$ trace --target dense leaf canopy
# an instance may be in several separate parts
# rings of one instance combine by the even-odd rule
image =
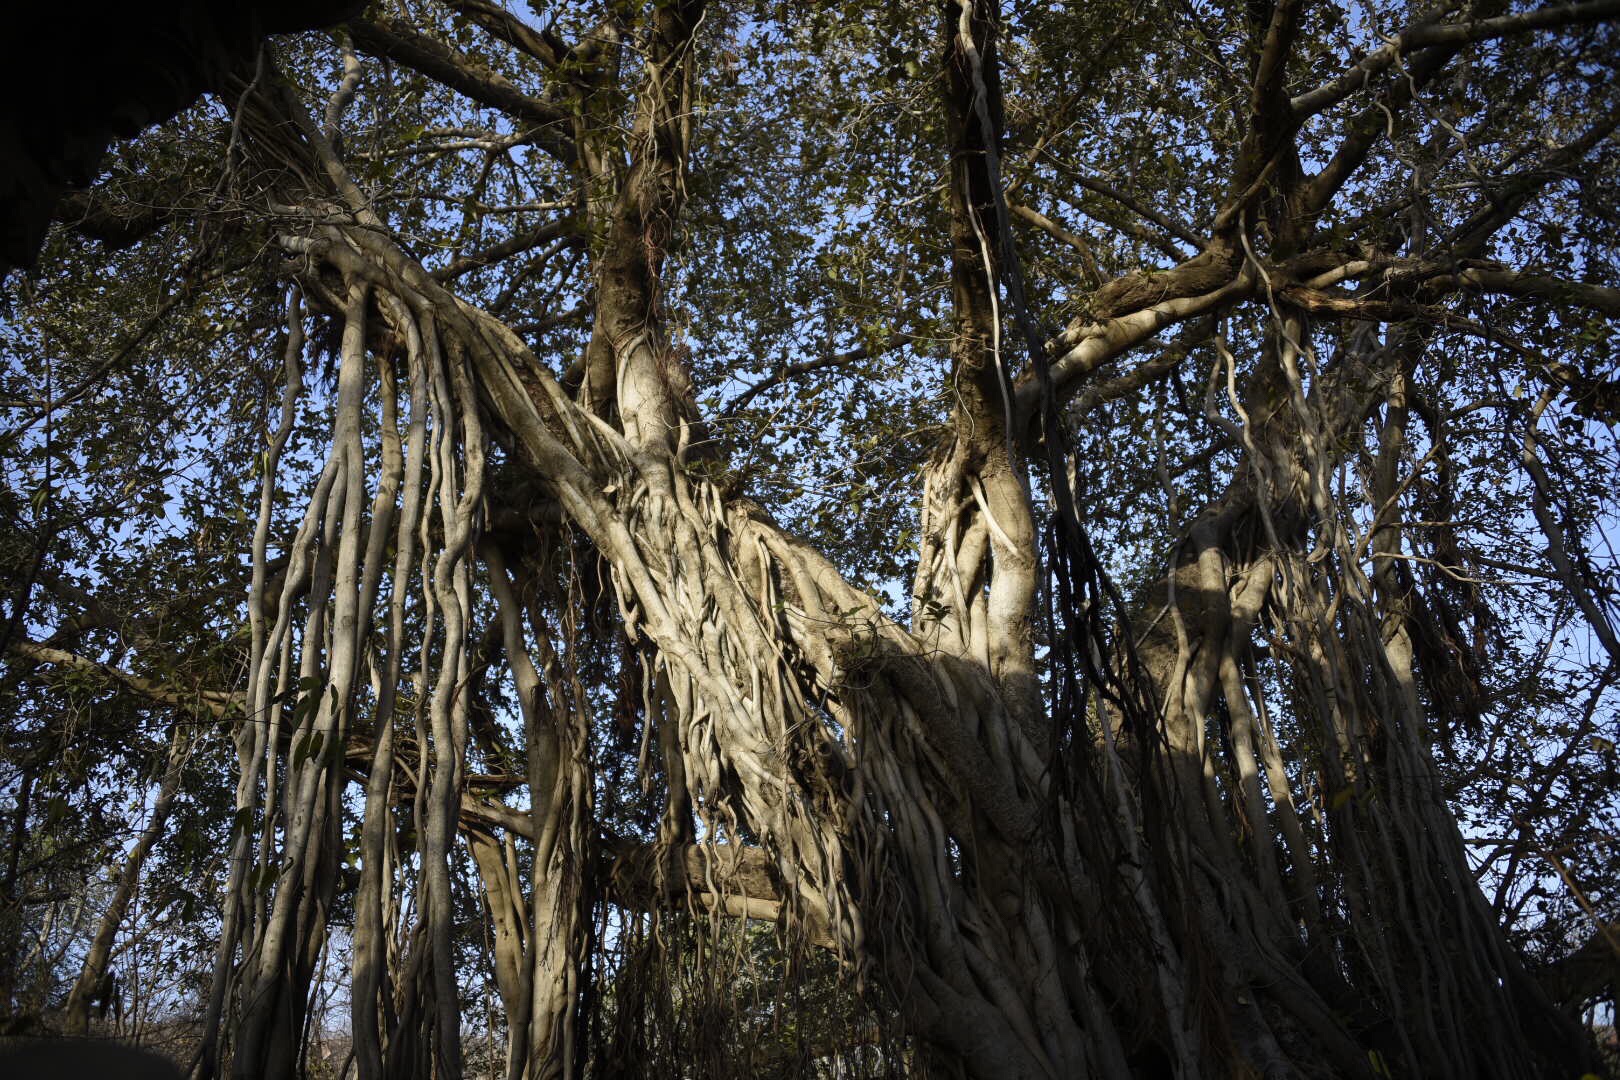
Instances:
[[[1601,1066],[1583,1038],[1612,1019],[1620,960],[1620,561],[1615,552],[1620,292],[1620,5],[1157,0],[932,4],[397,0],[331,31],[285,38],[179,118],[118,145],[93,187],[69,196],[37,269],[7,278],[0,300],[0,792],[0,1011],[13,1031],[112,1029],[166,1045],[199,1073],[361,1075],[934,1075],[1575,1075]]]

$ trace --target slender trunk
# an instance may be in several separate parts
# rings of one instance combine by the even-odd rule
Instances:
[[[36,774],[34,766],[30,763],[24,767],[10,822],[8,851],[4,877],[0,879],[0,1009],[9,1017],[13,1012],[22,943],[22,906],[18,878]]]
[[[123,863],[112,897],[101,919],[64,1008],[64,1030],[72,1036],[88,1033],[90,1001],[97,996],[107,972],[115,937],[124,920],[138,884],[145,861],[156,841],[162,836],[177,793],[189,746],[181,724],[176,723],[171,730],[166,764],[149,819]]]
[[[421,511],[421,481],[425,451],[427,412],[421,341],[416,336],[407,336],[410,392],[407,449],[401,461],[397,393],[391,361],[382,365],[384,478],[373,507],[373,548],[366,559],[371,566],[382,554],[375,547],[388,533],[384,523],[392,513],[395,495],[403,478],[403,504],[399,519],[391,588],[387,659],[377,684],[373,755],[367,782],[361,841],[361,879],[355,902],[352,1016],[355,1063],[361,1080],[381,1080],[384,1058],[385,1004],[393,995],[388,984],[387,941],[390,928],[386,912],[392,877],[387,873],[388,841],[393,832],[394,738],[396,696],[403,664],[405,615],[414,565],[416,532]],[[414,325],[401,315],[398,322],[414,330]]]

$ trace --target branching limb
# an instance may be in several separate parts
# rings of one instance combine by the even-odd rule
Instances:
[[[805,375],[845,366],[869,359],[895,348],[918,340],[917,336],[906,332],[896,332],[875,345],[864,344],[853,349],[786,365],[769,375],[749,385],[742,393],[727,403],[719,418],[721,422],[731,421],[748,408],[758,396]]]
[[[1445,23],[1437,21],[1445,7],[1398,34],[1332,81],[1291,99],[1289,106],[1295,120],[1300,121],[1328,108],[1367,86],[1375,76],[1394,66],[1403,55],[1426,47],[1462,45],[1515,34],[1609,20],[1620,15],[1620,0],[1593,0],[1587,3],[1551,5],[1515,14],[1467,22]]]
[[[561,162],[572,163],[577,156],[571,135],[572,118],[567,111],[550,102],[524,93],[503,76],[472,58],[459,53],[435,39],[422,34],[394,19],[385,17],[376,21],[355,19],[347,24],[356,46],[372,54],[402,63],[486,106],[492,107],[537,127],[536,143]]]
[[[445,266],[432,272],[434,279],[442,283],[448,283],[468,273],[495,265],[510,257],[529,251],[562,237],[569,237],[577,227],[574,219],[566,217],[547,222],[524,232],[515,234],[479,252],[458,256]],[[583,238],[576,235],[573,242],[583,244]]]
[[[244,701],[243,695],[221,691],[202,689],[191,691],[160,680],[146,678],[65,650],[49,647],[19,636],[13,638],[9,648],[13,654],[39,664],[49,664],[100,677],[154,703],[191,711],[202,711],[218,720],[241,714]]]

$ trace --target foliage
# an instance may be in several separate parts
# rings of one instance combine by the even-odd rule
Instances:
[[[6,282],[0,326],[0,592],[6,599],[0,701],[0,1007],[15,1025],[69,1026],[100,921],[119,931],[113,960],[137,1031],[183,1039],[200,1075],[326,1069],[324,1015],[346,999],[358,1075],[476,1073],[498,1049],[512,1078],[578,1074],[1518,1075],[1596,1065],[1582,1038],[1613,1009],[1620,905],[1615,509],[1620,223],[1614,6],[1205,4],[1190,0],[1044,4],[569,3],[524,11],[475,0],[381,4],[336,31],[275,41],[215,98],[121,146],[32,273]],[[149,855],[136,845],[159,800],[176,729],[189,747]],[[82,234],[102,211],[145,220],[139,241],[114,251]]]

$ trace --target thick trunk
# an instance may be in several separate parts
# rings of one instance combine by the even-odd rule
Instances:
[[[1283,310],[1232,433],[1249,455],[1230,491],[1197,519],[1171,571],[1115,653],[1078,602],[1049,605],[1056,684],[1077,689],[1082,666],[1098,691],[1043,704],[1034,651],[1039,552],[1021,440],[1029,418],[1009,377],[999,330],[1020,305],[995,160],[998,129],[992,10],[963,4],[948,18],[956,416],[926,476],[915,625],[905,628],[747,499],[729,497],[688,463],[696,426],[690,386],[665,341],[658,272],[683,197],[695,4],[667,4],[657,16],[626,180],[611,207],[597,276],[598,310],[581,393],[573,397],[504,325],[457,299],[376,230],[315,223],[281,241],[301,258],[300,281],[346,321],[342,396],[354,356],[398,342],[430,374],[439,534],[422,529],[428,625],[441,627],[416,764],[424,905],[393,1045],[364,1050],[361,1070],[459,1072],[447,878],[465,739],[470,531],[480,485],[483,423],[608,566],[625,636],[647,664],[648,711],[669,793],[655,863],[668,868],[700,825],[708,896],[748,898],[738,844],[756,841],[775,877],[778,925],[797,940],[828,944],[854,979],[871,979],[927,1055],[977,1076],[1379,1075],[1522,1076],[1585,1063],[1524,1020],[1519,974],[1474,888],[1427,756],[1407,643],[1380,633],[1363,543],[1339,517],[1328,487],[1338,449],[1366,418],[1362,365],[1384,387],[1391,373],[1359,355],[1307,396],[1300,363],[1310,335],[1302,313]],[[502,553],[483,552],[529,740],[533,870],[526,909],[514,859],[492,838],[472,840],[495,925],[496,975],[509,1023],[511,1080],[569,1075],[580,1060],[576,1018],[588,932],[591,799],[585,699],[535,619],[528,635]],[[280,957],[308,955],[309,935],[282,942],[287,913],[337,855],[305,821],[319,774],[286,792],[289,855],[308,883],[278,887],[251,971],[253,993],[299,990]],[[340,640],[353,634],[355,516],[362,478],[344,473],[310,504],[338,545],[336,587],[316,570],[305,642],[320,639],[326,592]],[[1074,555],[1047,578],[1062,597],[1079,595],[1064,573],[1096,575],[1058,454],[1049,481]],[[1275,715],[1250,642],[1268,631],[1308,705]],[[1249,287],[1229,234],[1186,293]],[[236,1070],[267,1069],[268,1018],[246,1015]],[[368,1042],[382,986],[370,951],[358,1004]],[[385,810],[389,769],[373,771],[367,830]],[[1152,333],[1130,312],[1088,340]],[[342,173],[313,136],[305,175]],[[252,700],[267,703],[275,649],[266,646]],[[348,700],[352,655],[324,679]],[[375,951],[378,892],[365,892],[367,940]],[[305,720],[337,731],[334,706]],[[367,337],[368,293],[382,319]],[[336,181],[357,217],[364,203]],[[1467,1017],[1488,1027],[1465,1041]]]

